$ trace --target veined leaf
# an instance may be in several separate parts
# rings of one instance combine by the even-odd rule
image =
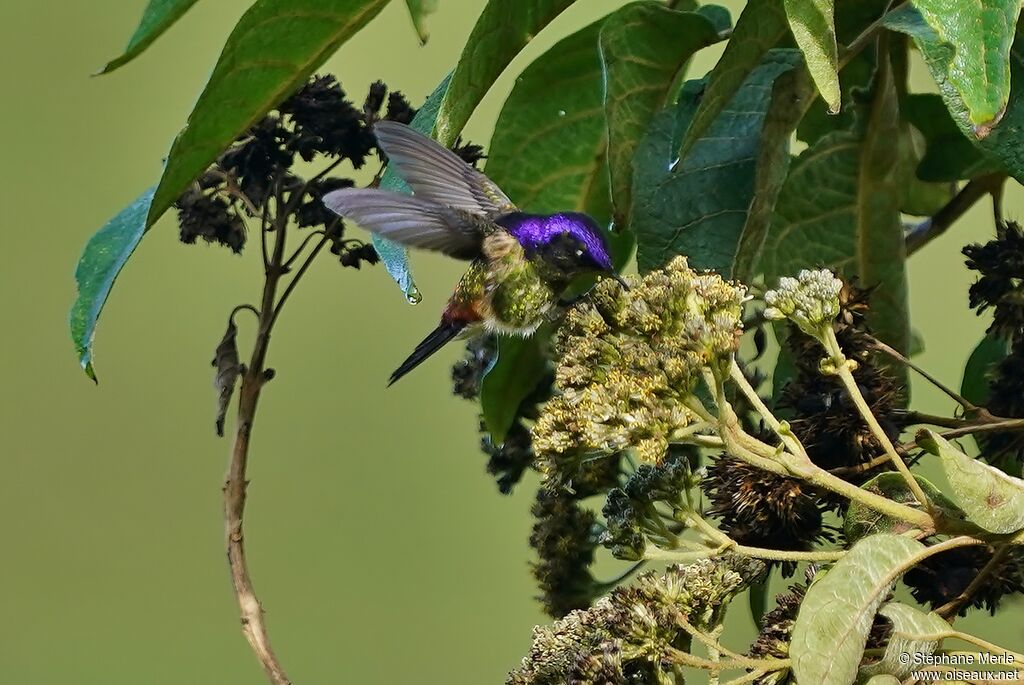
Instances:
[[[600,53],[604,71],[604,109],[607,122],[610,183],[616,226],[624,224],[630,213],[632,185],[632,160],[638,144],[656,113],[671,104],[681,77],[693,54],[702,48],[721,40],[717,27],[703,14],[671,10],[661,3],[652,1],[629,4],[609,16],[600,32]]]
[[[717,118],[769,50],[776,48],[789,32],[788,22],[781,0],[749,0],[738,20],[722,56],[708,76],[708,81],[697,111],[680,147],[680,153],[683,157]]]
[[[410,302],[415,303],[419,301],[420,295],[412,276],[405,247],[400,244],[381,237],[374,233],[371,237],[372,242],[386,269],[399,286]],[[448,87],[451,77],[450,73],[437,87],[417,112],[410,126],[420,132],[429,135],[433,129],[440,104]],[[381,180],[380,187],[384,189],[411,194],[411,189],[398,175],[388,168]]]
[[[936,613],[928,612],[897,602],[888,602],[879,609],[878,614],[888,619],[893,626],[882,660],[861,669],[861,675],[871,677],[888,675],[906,678],[916,667],[906,655],[920,655],[929,656],[934,654],[942,640],[953,630],[950,624]]]
[[[943,40],[914,7],[905,5],[887,14],[883,21],[888,28],[910,35],[922,54],[947,108],[961,133],[990,156],[1000,162],[1007,172],[1019,181],[1024,180],[1024,39],[1018,38],[1008,49],[1008,59],[1002,58],[1009,65],[1010,81],[1009,99],[999,120],[980,125],[973,121],[967,105],[952,79],[954,48]]]
[[[992,335],[986,335],[977,345],[965,365],[960,394],[969,401],[977,406],[987,406],[990,391],[989,386],[989,375],[993,367],[1005,358],[1009,351],[1008,343],[1002,338]]]
[[[952,51],[945,76],[965,107],[968,119],[977,137],[982,138],[1000,121],[1008,102],[1011,84],[1009,57],[1021,4],[1019,0],[973,0],[969,2],[954,2],[950,0],[914,0],[913,6],[918,10],[941,42],[951,46]]]
[[[518,78],[500,113],[488,151],[486,174],[504,190],[515,203],[526,211],[551,213],[570,210],[589,213],[605,227],[609,220],[609,198],[606,167],[606,139],[602,105],[602,76],[597,44],[601,24],[600,20],[562,40],[528,66]]]
[[[147,229],[147,218],[155,190],[151,187],[113,218],[90,238],[78,263],[75,274],[78,292],[69,317],[70,332],[82,367],[87,375],[95,381],[96,377],[92,361],[92,346],[98,318],[119,272],[133,252]]]
[[[889,533],[901,535],[913,529],[913,525],[882,513],[857,501],[852,501],[844,517],[844,535],[848,541],[853,542],[877,533]],[[902,504],[914,505],[917,501],[916,497],[910,490],[902,475],[893,471],[877,475],[862,485],[862,489],[882,496]],[[933,484],[922,476],[914,475],[922,490],[934,506],[950,519],[963,518],[963,513]]]
[[[727,276],[742,278],[749,276],[753,258],[759,250],[786,167],[790,134],[811,99],[810,86],[790,74],[803,62],[797,50],[777,50],[769,53],[721,112],[721,116],[692,147],[684,159],[676,160],[680,137],[694,115],[706,100],[700,80],[686,83],[675,111],[659,114],[637,150],[634,160],[633,209],[630,223],[638,238],[638,265],[642,271],[653,270],[679,254],[686,254],[695,268],[716,270]]]
[[[491,437],[493,444],[501,445],[515,420],[521,403],[536,390],[548,367],[548,362],[543,349],[552,332],[551,325],[544,325],[532,336],[527,338],[506,336],[499,336],[497,360],[484,376],[481,382],[480,401],[484,424]]]
[[[409,13],[422,45],[427,43],[429,36],[425,21],[426,16],[435,12],[438,8],[439,4],[439,0],[406,0]]]
[[[912,538],[886,534],[877,534],[862,539],[822,577],[811,584],[800,607],[793,629],[790,651],[793,672],[798,682],[819,685],[847,685],[855,681],[866,642],[875,614],[904,567],[911,563],[926,547]]]
[[[923,181],[934,182],[951,182],[972,178],[1001,170],[1001,165],[968,140],[954,122],[940,95],[932,93],[917,93],[906,96],[901,106],[904,118],[921,133],[925,142],[925,149],[916,169],[916,176]]]
[[[967,456],[935,432],[925,429],[917,434],[916,441],[923,448],[940,457],[943,469],[951,488],[951,499],[967,514],[967,519],[987,531],[998,534],[1008,534],[1024,529],[1024,481],[1009,475],[994,467]]]
[[[491,86],[512,60],[534,36],[576,0],[489,0],[472,31],[453,74],[448,92],[442,102],[435,129],[436,139],[445,145],[451,145],[462,130],[470,116]]]
[[[258,0],[241,18],[229,37],[217,63],[185,126],[172,145],[164,171],[151,205],[147,224],[152,225],[173,203],[195,178],[202,174],[228,145],[302,84],[339,47],[380,12],[389,0]]]
[[[830,113],[836,114],[840,111],[841,97],[838,70],[838,50],[836,38],[834,0],[783,0],[790,27],[797,44],[802,51],[809,71],[822,97],[827,104]]]
[[[849,277],[856,276],[865,287],[878,286],[872,295],[871,324],[879,337],[905,353],[909,343],[909,330],[903,234],[899,211],[909,165],[899,156],[904,147],[895,143],[902,134],[891,69],[885,68],[876,81],[876,95],[864,130],[828,134],[799,156],[789,174],[776,205],[776,213],[764,252],[763,270],[769,283],[809,267],[826,266]]]
[[[138,25],[122,55],[108,62],[97,74],[105,74],[110,72],[130,61],[140,54],[182,16],[198,0],[150,0]]]

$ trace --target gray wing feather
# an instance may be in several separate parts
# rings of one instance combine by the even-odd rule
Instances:
[[[458,210],[438,205],[422,198],[378,189],[345,188],[326,194],[323,199],[324,204],[334,212],[373,233],[408,246],[439,251],[460,259],[472,259],[479,255],[481,237],[477,226]]]
[[[440,204],[492,218],[516,210],[515,206],[494,182],[470,166],[451,151],[406,125],[382,120],[373,127],[378,141],[398,175],[410,185],[417,196]]]

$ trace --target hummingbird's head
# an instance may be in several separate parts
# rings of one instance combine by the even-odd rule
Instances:
[[[580,275],[594,273],[615,277],[616,273],[612,261],[608,244],[603,232],[593,219],[584,213],[566,212],[546,216],[526,215],[511,215],[498,222],[504,225],[513,233],[529,254],[542,260],[544,264],[569,281]]]

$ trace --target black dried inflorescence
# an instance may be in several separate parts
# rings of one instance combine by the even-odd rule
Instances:
[[[721,455],[710,464],[701,486],[711,502],[706,514],[718,518],[720,526],[732,539],[741,544],[785,550],[808,550],[821,541],[833,541],[833,534],[824,527],[821,496],[810,488],[805,481],[776,474],[755,467],[728,455]],[[787,576],[791,574],[796,565],[783,563],[782,567]]]
[[[193,244],[200,238],[209,243],[217,243],[227,247],[237,254],[241,252],[246,240],[245,224],[238,211],[223,198],[202,189],[196,183],[176,201],[175,206],[178,211],[178,217],[181,243]]]
[[[911,589],[911,593],[918,602],[930,605],[932,609],[937,609],[959,596],[977,576],[993,557],[994,549],[986,546],[967,546],[951,549],[928,557],[903,576],[903,582]],[[994,569],[990,569],[984,581],[958,610],[960,616],[965,615],[969,609],[983,607],[993,615],[1004,597],[1024,592],[1024,553],[1014,546]]]
[[[967,267],[982,274],[969,290],[970,305],[979,315],[991,308],[994,312],[993,321],[988,331],[1008,339],[1020,338],[1024,333],[1024,237],[1024,231],[1017,222],[1008,221],[997,224],[997,238],[984,244],[972,244],[963,248],[963,253],[967,258]]]
[[[572,494],[563,490],[543,488],[538,489],[537,497],[531,511],[535,521],[529,543],[539,558],[530,567],[542,593],[541,599],[546,613],[558,619],[573,610],[587,608],[601,590],[589,571],[597,544],[595,530],[596,517],[592,511],[582,508]]]
[[[485,154],[482,146],[468,142],[463,142],[462,136],[458,136],[451,150],[464,161],[471,166],[477,167],[479,162],[488,157]]]
[[[361,168],[367,155],[374,149],[376,142],[365,115],[348,100],[345,93],[334,77],[329,75],[315,77],[279,106],[279,110],[292,125],[292,134],[287,141],[287,148],[296,153],[305,161],[309,162],[318,154],[349,159],[355,169]]]
[[[860,416],[838,378],[821,372],[820,362],[826,354],[817,341],[790,324],[786,347],[797,369],[794,377],[784,387],[780,396],[780,406],[791,411],[790,425],[805,447],[812,462],[825,469],[860,466],[883,453],[883,447]],[[870,292],[846,282],[840,293],[840,313],[834,325],[836,336],[846,357],[857,363],[853,375],[871,410],[891,440],[897,441],[901,426],[894,416],[900,405],[900,394],[896,384],[884,366],[879,363],[865,319]],[[843,477],[859,484],[877,474],[878,468]],[[836,504],[846,500],[835,499]]]

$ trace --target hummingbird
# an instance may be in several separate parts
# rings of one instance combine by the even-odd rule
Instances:
[[[373,127],[380,149],[387,155],[389,167],[412,188],[412,195],[374,188],[344,188],[324,195],[323,202],[330,210],[379,236],[413,248],[433,250],[470,263],[442,313],[439,325],[418,344],[410,356],[391,374],[389,386],[410,372],[442,347],[468,329],[529,337],[558,305],[569,303],[561,298],[570,284],[578,275],[593,274],[613,278],[625,287],[625,283],[615,271],[604,232],[590,216],[577,212],[534,214],[522,212],[492,180],[436,141],[403,124],[381,120]]]

